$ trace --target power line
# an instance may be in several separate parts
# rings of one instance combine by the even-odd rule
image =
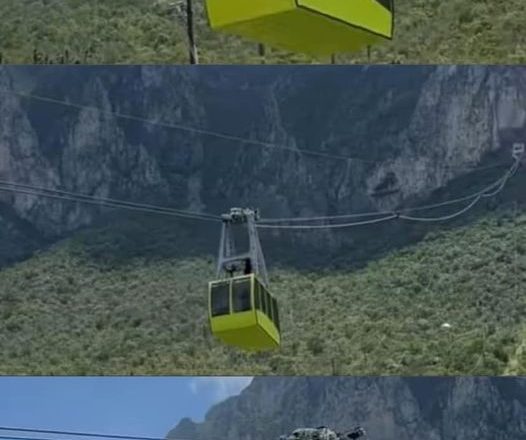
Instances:
[[[345,214],[332,216],[304,217],[280,218],[264,218],[259,221],[262,223],[271,223],[294,222],[322,221],[325,220],[348,219],[353,218],[368,217],[380,215],[387,215],[392,214],[392,211],[368,211],[370,212],[365,212],[349,214]]]
[[[301,222],[320,221],[355,218],[376,216],[379,215],[387,215],[392,214],[393,210],[389,211],[373,211],[349,214],[345,214],[332,216],[304,217],[282,218],[273,218],[261,219],[260,222],[265,223]],[[422,205],[414,207],[398,209],[397,212],[413,212],[433,209],[459,203],[470,200],[478,195],[491,189],[500,182],[502,178],[483,189],[473,194],[432,204]]]
[[[391,213],[390,215],[376,219],[346,223],[339,224],[321,225],[261,225],[259,224],[255,225],[259,228],[268,229],[325,229],[346,228],[350,227],[363,226],[380,223],[395,219],[399,216],[395,213]]]
[[[515,173],[519,167],[520,161],[517,159],[507,172],[495,182],[476,193],[465,197],[427,206],[426,209],[430,209],[448,204],[458,203],[465,200],[474,199],[467,206],[452,214],[438,217],[415,217],[402,214],[402,212],[407,212],[425,209],[425,207],[416,207],[392,212],[384,217],[370,220],[339,224],[311,225],[282,225],[258,224],[257,228],[270,229],[328,229],[352,227],[369,225],[396,219],[418,222],[437,222],[449,220],[458,217],[471,209],[483,198],[491,197],[502,191],[508,181]],[[355,216],[367,216],[378,215],[378,213],[367,213],[355,214]],[[336,217],[319,217],[315,219],[328,221],[332,220]],[[278,221],[281,219],[273,219],[273,221]],[[335,218],[342,218],[342,216],[338,216]],[[497,189],[493,190],[495,186]],[[491,189],[493,191],[488,193]]]
[[[344,215],[304,218],[272,219],[262,220],[263,224],[258,222],[257,227],[267,229],[317,229],[342,228],[369,225],[389,221],[397,218],[412,221],[443,221],[459,216],[473,207],[481,198],[490,197],[498,193],[503,189],[509,178],[513,176],[520,166],[522,155],[516,158],[508,171],[499,179],[492,184],[471,195],[434,204],[420,206],[393,211],[360,213]],[[51,198],[61,200],[90,204],[104,207],[126,209],[144,212],[217,222],[222,220],[220,216],[177,209],[142,203],[125,201],[112,198],[92,196],[70,191],[49,188],[10,181],[0,180],[0,191],[4,191]],[[474,199],[468,206],[453,214],[434,218],[412,217],[402,213],[411,212],[439,207],[462,202]],[[333,221],[339,219],[377,216],[384,215],[384,217],[369,220],[346,223],[318,225],[286,225],[264,224],[269,223],[308,221]],[[496,185],[497,189],[488,194]]]
[[[79,198],[71,196],[49,193],[45,193],[28,189],[3,187],[0,184],[0,191],[18,193],[55,199],[90,204],[102,207],[126,209],[141,212],[158,214],[207,221],[221,221],[220,217],[214,218],[201,216],[196,213],[187,212],[187,213],[175,212],[161,208],[157,209],[136,206],[116,203],[108,202],[95,198]]]
[[[10,181],[0,180],[0,185],[4,185],[18,187],[25,189],[35,190],[44,192],[55,193],[81,199],[96,201],[98,203],[103,203],[123,205],[122,207],[129,206],[151,210],[158,210],[170,213],[202,218],[207,218],[215,220],[219,220],[220,216],[204,213],[193,212],[174,208],[163,207],[154,205],[127,201],[104,197],[94,196],[69,191],[47,188],[45,187],[18,183]]]
[[[12,181],[0,180],[0,191],[11,192],[44,197],[74,202],[90,204],[105,207],[127,209],[143,212],[163,214],[195,219],[219,221],[222,218],[218,215],[188,211],[155,205],[126,201],[112,198],[93,196],[75,192],[48,188],[39,186],[18,183]],[[384,215],[388,216],[383,219],[375,219],[371,221],[348,223],[344,225],[340,225],[337,227],[346,227],[370,224],[388,220],[392,218],[393,211],[372,211],[368,212],[334,216],[326,216],[302,218],[261,219],[262,223],[302,222],[311,221],[346,219]],[[398,212],[411,212],[425,210],[457,203],[471,199],[479,194],[488,190],[495,186],[497,182],[477,193],[468,196],[430,205],[426,205],[399,210]],[[258,223],[258,227],[264,228],[268,225]]]
[[[483,197],[490,197],[501,191],[507,181],[518,169],[519,161],[516,161],[507,173],[491,185],[472,195],[435,204],[403,209],[396,212],[391,211],[348,214],[350,215],[289,219],[270,219],[265,221],[271,222],[318,220],[330,221],[345,218],[367,217],[384,215],[384,217],[369,220],[345,223],[320,225],[281,225],[257,224],[257,228],[270,229],[315,229],[344,228],[369,225],[393,220],[398,218],[411,221],[443,221],[460,215],[470,209]],[[69,191],[51,189],[43,187],[9,181],[0,180],[0,191],[18,193],[80,203],[85,203],[102,207],[125,209],[141,212],[159,214],[215,222],[221,221],[221,217],[217,215],[187,211],[148,204],[125,201],[111,198],[97,197]],[[400,213],[434,208],[472,199],[476,199],[466,207],[456,213],[447,216],[431,218],[411,217]],[[496,186],[499,187],[493,193],[485,194]]]
[[[167,440],[166,438],[142,436],[134,436],[115,434],[107,434],[87,432],[66,431],[60,430],[52,430],[28,428],[10,427],[1,426],[0,431],[7,431],[20,432],[33,433],[46,434],[63,435],[79,437],[106,438],[125,440]],[[26,439],[27,440],[51,440],[49,439],[36,438],[30,439],[26,437],[22,437],[0,436],[0,439],[10,438],[20,440]],[[179,438],[176,439],[170,438],[170,440],[188,440]]]
[[[85,437],[108,438],[126,440],[132,440],[136,439],[147,440],[165,440],[167,439],[144,437],[127,436],[115,435],[107,435],[103,434],[97,435],[93,435],[78,433],[69,433],[53,432],[49,432],[50,434],[61,435],[65,435],[79,437]],[[60,440],[55,438],[55,439],[39,437],[15,436],[8,436],[0,435],[0,440]],[[13,431],[32,432],[48,432],[43,430],[35,430],[17,429]],[[172,439],[175,440],[184,440],[182,439]]]
[[[30,99],[38,100],[84,110],[94,110],[104,114],[108,114],[120,118],[162,127],[180,130],[242,143],[255,145],[260,147],[277,149],[321,157],[342,160],[350,160],[373,164],[382,162],[353,157],[320,152],[312,150],[301,149],[269,142],[256,140],[205,129],[181,124],[161,122],[146,118],[103,109],[99,107],[72,103],[58,99],[32,94],[20,92],[12,90],[0,89],[0,93],[8,93]]]
[[[399,215],[399,218],[405,220],[423,222],[433,222],[444,221],[452,219],[458,217],[468,211],[476,205],[480,200],[482,196],[477,196],[474,200],[465,207],[458,211],[452,214],[439,217],[426,218],[422,217],[415,217],[403,215]]]
[[[0,89],[0,93],[5,93],[12,94],[29,99],[39,100],[45,102],[81,109],[93,110],[103,114],[112,115],[119,118],[167,128],[180,130],[236,142],[262,147],[287,151],[325,158],[339,160],[352,161],[371,164],[384,164],[386,161],[370,160],[351,156],[327,153],[313,150],[297,148],[265,141],[262,141],[215,131],[183,124],[171,123],[158,121],[139,116],[127,114],[110,110],[105,110],[99,107],[73,103],[50,97],[6,89]],[[445,169],[472,170],[480,170],[489,169],[502,166],[502,163],[494,165],[481,167],[444,167]]]
[[[399,216],[400,219],[419,222],[437,222],[450,220],[459,216],[470,210],[472,208],[483,198],[488,198],[494,196],[503,190],[508,181],[515,173],[518,169],[521,162],[517,159],[504,176],[499,179],[491,185],[473,195],[474,199],[472,202],[462,209],[452,214],[444,216],[425,218],[427,217],[415,217],[404,215]],[[496,189],[491,192],[488,192],[496,186]]]
[[[8,436],[0,435],[0,440],[56,440],[54,439],[44,438],[40,437],[36,437],[16,436]]]

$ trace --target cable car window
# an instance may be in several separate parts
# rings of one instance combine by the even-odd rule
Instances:
[[[272,299],[268,291],[267,290],[265,291],[267,310],[267,316],[271,319],[269,320],[273,320],[272,305]]]
[[[257,279],[255,279],[254,282],[254,296],[255,308],[258,310],[264,310],[262,309],[261,298],[261,287]]]
[[[279,318],[278,306],[277,302],[275,298],[273,298],[272,297],[274,322],[279,331],[280,327]]]
[[[213,284],[211,290],[211,312],[212,316],[217,316],[226,315],[230,313],[230,309],[229,304],[230,301],[229,296],[229,292],[230,282],[222,282],[224,283]]]
[[[247,311],[251,309],[251,279],[243,279],[245,280],[235,281],[233,285],[233,290],[232,294],[233,300],[233,312],[240,312]]]
[[[266,290],[264,286],[261,286],[261,295],[262,309],[265,315],[269,316],[269,311],[268,309],[269,307],[267,299],[267,294]]]
[[[260,309],[264,314],[265,312],[265,303],[264,292],[264,288],[260,283],[259,288],[259,295]]]
[[[391,0],[375,0],[379,3],[389,11],[392,12],[393,10],[393,1]]]

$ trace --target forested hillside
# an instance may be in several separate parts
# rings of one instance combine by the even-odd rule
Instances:
[[[0,348],[0,373],[107,374],[259,374],[486,374],[525,373],[526,252],[525,167],[519,168],[498,193],[471,207],[468,196],[499,180],[511,164],[512,144],[526,139],[526,79],[524,67],[451,66],[308,66],[211,66],[206,68],[98,66],[87,67],[12,66],[0,68]],[[380,224],[332,230],[259,230],[270,274],[270,287],[282,305],[283,348],[271,354],[249,355],[221,345],[211,336],[207,318],[207,282],[214,277],[220,224],[143,212],[103,208],[100,203],[88,204],[25,193],[11,183],[54,191],[67,191],[97,199],[110,198],[186,211],[219,215],[234,206],[260,207],[264,219],[334,216],[420,207],[414,216],[446,218],[438,222],[394,220]],[[387,181],[395,181],[391,190],[379,195],[377,191]],[[463,215],[444,220],[458,211]],[[440,203],[433,209],[421,207]]]
[[[174,13],[173,0],[93,0],[88,2],[80,0],[0,0],[0,52],[4,63],[50,62],[85,63],[184,63],[188,61],[184,23]],[[388,63],[392,62],[417,63],[524,63],[526,59],[526,38],[523,26],[526,19],[526,4],[521,0],[500,1],[480,0],[397,0],[395,4],[396,14],[394,42],[373,48],[369,59],[365,52],[337,57],[340,63],[357,62]],[[203,0],[196,0],[196,36],[202,63],[260,63],[256,44],[212,32],[208,27]],[[325,62],[330,60],[312,60],[305,56],[272,50],[267,55],[266,63]]]

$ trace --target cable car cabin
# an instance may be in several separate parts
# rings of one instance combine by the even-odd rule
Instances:
[[[248,38],[261,43],[297,52],[309,53],[322,56],[345,52],[353,52],[382,41],[392,39],[394,24],[394,15],[393,0],[206,0],[209,21],[212,28]]]
[[[280,327],[277,301],[259,281],[254,274],[250,274],[212,282],[209,283],[209,314],[212,333],[224,342],[247,350],[260,351],[280,347]]]

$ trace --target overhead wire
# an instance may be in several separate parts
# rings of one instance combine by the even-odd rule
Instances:
[[[388,215],[394,212],[390,210],[388,211],[372,211],[348,214],[329,216],[307,217],[277,218],[264,218],[259,221],[262,223],[304,222],[314,221],[333,220],[376,216],[381,215]],[[422,205],[406,208],[397,209],[397,212],[411,212],[434,209],[440,207],[446,206],[459,203],[470,200],[479,194],[487,191],[500,182],[502,178],[495,182],[473,194],[432,204]]]
[[[458,217],[468,211],[476,205],[480,200],[482,196],[477,196],[473,201],[466,206],[460,210],[452,214],[447,215],[438,217],[417,217],[409,216],[401,214],[397,217],[403,220],[423,222],[434,222],[450,220],[454,218]]]
[[[374,160],[370,160],[353,156],[334,154],[308,149],[298,148],[266,141],[258,140],[236,135],[229,134],[197,127],[193,127],[185,124],[164,122],[140,116],[128,114],[111,110],[106,110],[99,107],[75,103],[55,98],[9,89],[0,89],[0,93],[6,93],[29,99],[39,100],[45,102],[66,106],[82,110],[93,110],[103,114],[111,115],[120,118],[157,126],[184,131],[241,143],[253,145],[261,147],[281,150],[308,155],[338,160],[342,160],[373,164],[384,164],[386,161]],[[504,163],[489,166],[479,167],[443,167],[447,169],[483,170],[503,166]]]
[[[47,429],[27,428],[3,426],[0,426],[0,431],[21,432],[27,433],[48,434],[70,436],[80,437],[101,438],[123,440],[166,440],[168,438],[144,436],[138,436],[115,434],[108,434],[78,431],[56,430]],[[49,439],[29,439],[26,437],[14,437],[18,440],[26,439],[27,440],[51,440]],[[169,440],[186,440],[188,439],[177,438],[177,439],[170,437]],[[0,436],[0,439],[4,439],[4,436]],[[14,438],[10,436],[7,438]]]
[[[264,229],[312,229],[345,228],[375,224],[397,219],[412,221],[442,221],[456,217],[471,209],[482,197],[490,197],[501,191],[510,177],[515,173],[519,165],[519,161],[515,161],[514,165],[507,171],[505,175],[490,185],[471,195],[435,204],[402,209],[397,211],[391,211],[360,213],[337,216],[285,219],[267,219],[266,222],[272,222],[317,220],[330,221],[345,218],[369,217],[383,215],[383,217],[360,221],[334,224],[312,225],[279,225],[258,223],[256,227]],[[10,181],[0,180],[0,191],[11,192],[81,203],[85,203],[102,207],[125,209],[142,212],[167,215],[200,220],[217,222],[222,220],[220,216],[211,214],[188,211],[148,204],[118,200],[118,199],[87,195],[70,191],[50,189],[45,187],[19,183]],[[402,214],[402,213],[439,207],[468,200],[475,199],[468,206],[453,214],[445,216],[430,218],[414,217]],[[486,193],[496,186],[498,188],[491,193]]]
[[[55,439],[40,437],[34,437],[11,435],[12,436],[6,435],[0,435],[0,440],[57,440],[59,439]]]
[[[166,439],[147,437],[128,436],[120,435],[112,435],[108,434],[92,435],[77,433],[73,434],[63,434],[59,432],[56,432],[55,435],[66,436],[68,436],[67,440],[72,440],[71,437],[90,437],[115,439],[128,440],[168,440]],[[60,440],[56,438],[55,439],[40,437],[29,436],[8,435],[0,435],[0,440]],[[46,430],[20,430],[18,429],[13,431],[32,432],[36,433],[41,432],[46,432]],[[169,439],[172,440],[185,440],[183,439]]]
[[[411,217],[402,213],[426,210],[458,203],[476,198],[474,203],[470,203],[466,208],[459,211],[458,215],[470,209],[478,202],[477,197],[488,189],[487,188],[477,193],[467,196],[434,204],[401,209],[396,211],[381,211],[367,212],[330,216],[261,219],[257,228],[290,229],[340,228],[374,224],[398,218],[415,221],[437,221],[454,217],[458,214],[432,218]],[[218,221],[222,218],[217,215],[187,211],[134,202],[130,202],[109,198],[90,196],[63,190],[58,190],[6,181],[0,181],[0,191],[9,191],[76,202],[83,202],[111,208],[122,208],[145,212],[156,213],[202,220]],[[111,114],[117,117],[172,128],[243,142],[248,142],[263,146],[278,148],[285,147],[270,143],[188,126],[180,124],[166,123],[152,120],[143,117],[125,114],[92,106],[77,104],[58,99],[10,90],[0,89],[0,92],[11,93],[19,96],[72,107],[79,109],[88,109],[97,111],[101,113]],[[292,223],[316,221],[330,221],[377,216],[383,215],[384,217],[363,221],[323,225],[276,225],[271,223]],[[311,154],[338,159],[353,160],[372,163],[383,163],[378,161],[370,161],[348,156],[335,155],[288,147],[284,148],[299,153]],[[469,169],[487,169],[499,167],[504,164],[498,164],[486,167],[475,167]],[[488,188],[494,186],[496,182]]]
[[[390,213],[392,214],[376,219],[361,221],[347,223],[324,225],[272,225],[256,224],[256,228],[267,229],[326,229],[345,228],[370,225],[384,222],[392,220],[397,218],[397,214]]]
[[[295,148],[290,146],[277,144],[219,132],[177,123],[171,123],[153,120],[144,117],[127,114],[110,110],[105,110],[96,106],[91,106],[73,103],[59,99],[11,90],[4,89],[0,89],[0,93],[8,93],[30,99],[39,100],[45,102],[57,104],[83,110],[93,110],[103,114],[108,114],[123,119],[130,120],[147,124],[199,134],[231,141],[254,145],[267,148],[279,149],[292,152],[339,160],[350,160],[368,163],[380,163],[380,161],[374,161],[356,157],[321,152],[313,150]]]
[[[475,195],[474,200],[464,208],[459,211],[449,215],[436,217],[417,217],[402,215],[399,216],[400,219],[419,222],[433,222],[449,220],[457,217],[463,214],[472,208],[483,198],[493,197],[503,190],[508,181],[516,172],[519,166],[519,161],[516,161],[514,164],[501,179],[497,180],[496,182],[483,192],[482,191]],[[498,186],[493,192],[486,192],[494,186]]]
[[[331,224],[311,225],[288,225],[266,224],[258,223],[257,227],[263,229],[325,229],[344,228],[358,226],[363,226],[398,219],[417,222],[436,222],[449,220],[458,217],[471,209],[483,198],[491,197],[499,193],[504,187],[507,182],[515,173],[519,167],[520,161],[516,159],[513,164],[502,177],[490,185],[477,192],[472,195],[431,205],[427,205],[426,209],[431,209],[473,199],[469,204],[460,210],[452,214],[436,217],[416,217],[403,214],[403,212],[408,212],[425,209],[423,206],[391,211],[385,211],[381,213],[386,215],[380,218],[356,222]],[[303,221],[311,221],[314,219],[324,221],[330,221],[335,219],[350,218],[352,214],[347,216],[330,216],[310,218],[304,218]],[[355,216],[369,216],[380,215],[377,212],[353,214]],[[273,222],[285,221],[283,219],[272,219]],[[289,219],[289,221],[301,221],[298,219]],[[493,190],[496,186],[498,188]],[[491,192],[487,191],[494,190]]]
[[[0,191],[7,192],[12,192],[48,198],[89,204],[101,207],[126,209],[140,212],[158,214],[184,218],[188,218],[196,220],[210,221],[214,221],[216,222],[222,220],[219,216],[216,218],[200,216],[196,213],[187,212],[189,213],[174,212],[169,210],[157,209],[107,202],[99,200],[96,198],[91,199],[87,198],[77,198],[72,196],[34,191],[29,189],[19,188],[12,188],[0,185]]]
[[[161,211],[171,214],[179,214],[182,216],[188,216],[202,218],[208,218],[216,220],[220,220],[220,216],[204,213],[195,212],[167,207],[163,207],[156,205],[141,203],[126,201],[112,198],[97,196],[93,196],[75,192],[49,188],[45,187],[19,183],[10,181],[0,180],[0,185],[13,186],[28,190],[41,191],[45,193],[54,193],[71,197],[76,199],[75,201],[79,201],[78,199],[82,199],[94,201],[98,204],[105,204],[103,203],[118,205],[121,207],[132,207],[150,210]]]

